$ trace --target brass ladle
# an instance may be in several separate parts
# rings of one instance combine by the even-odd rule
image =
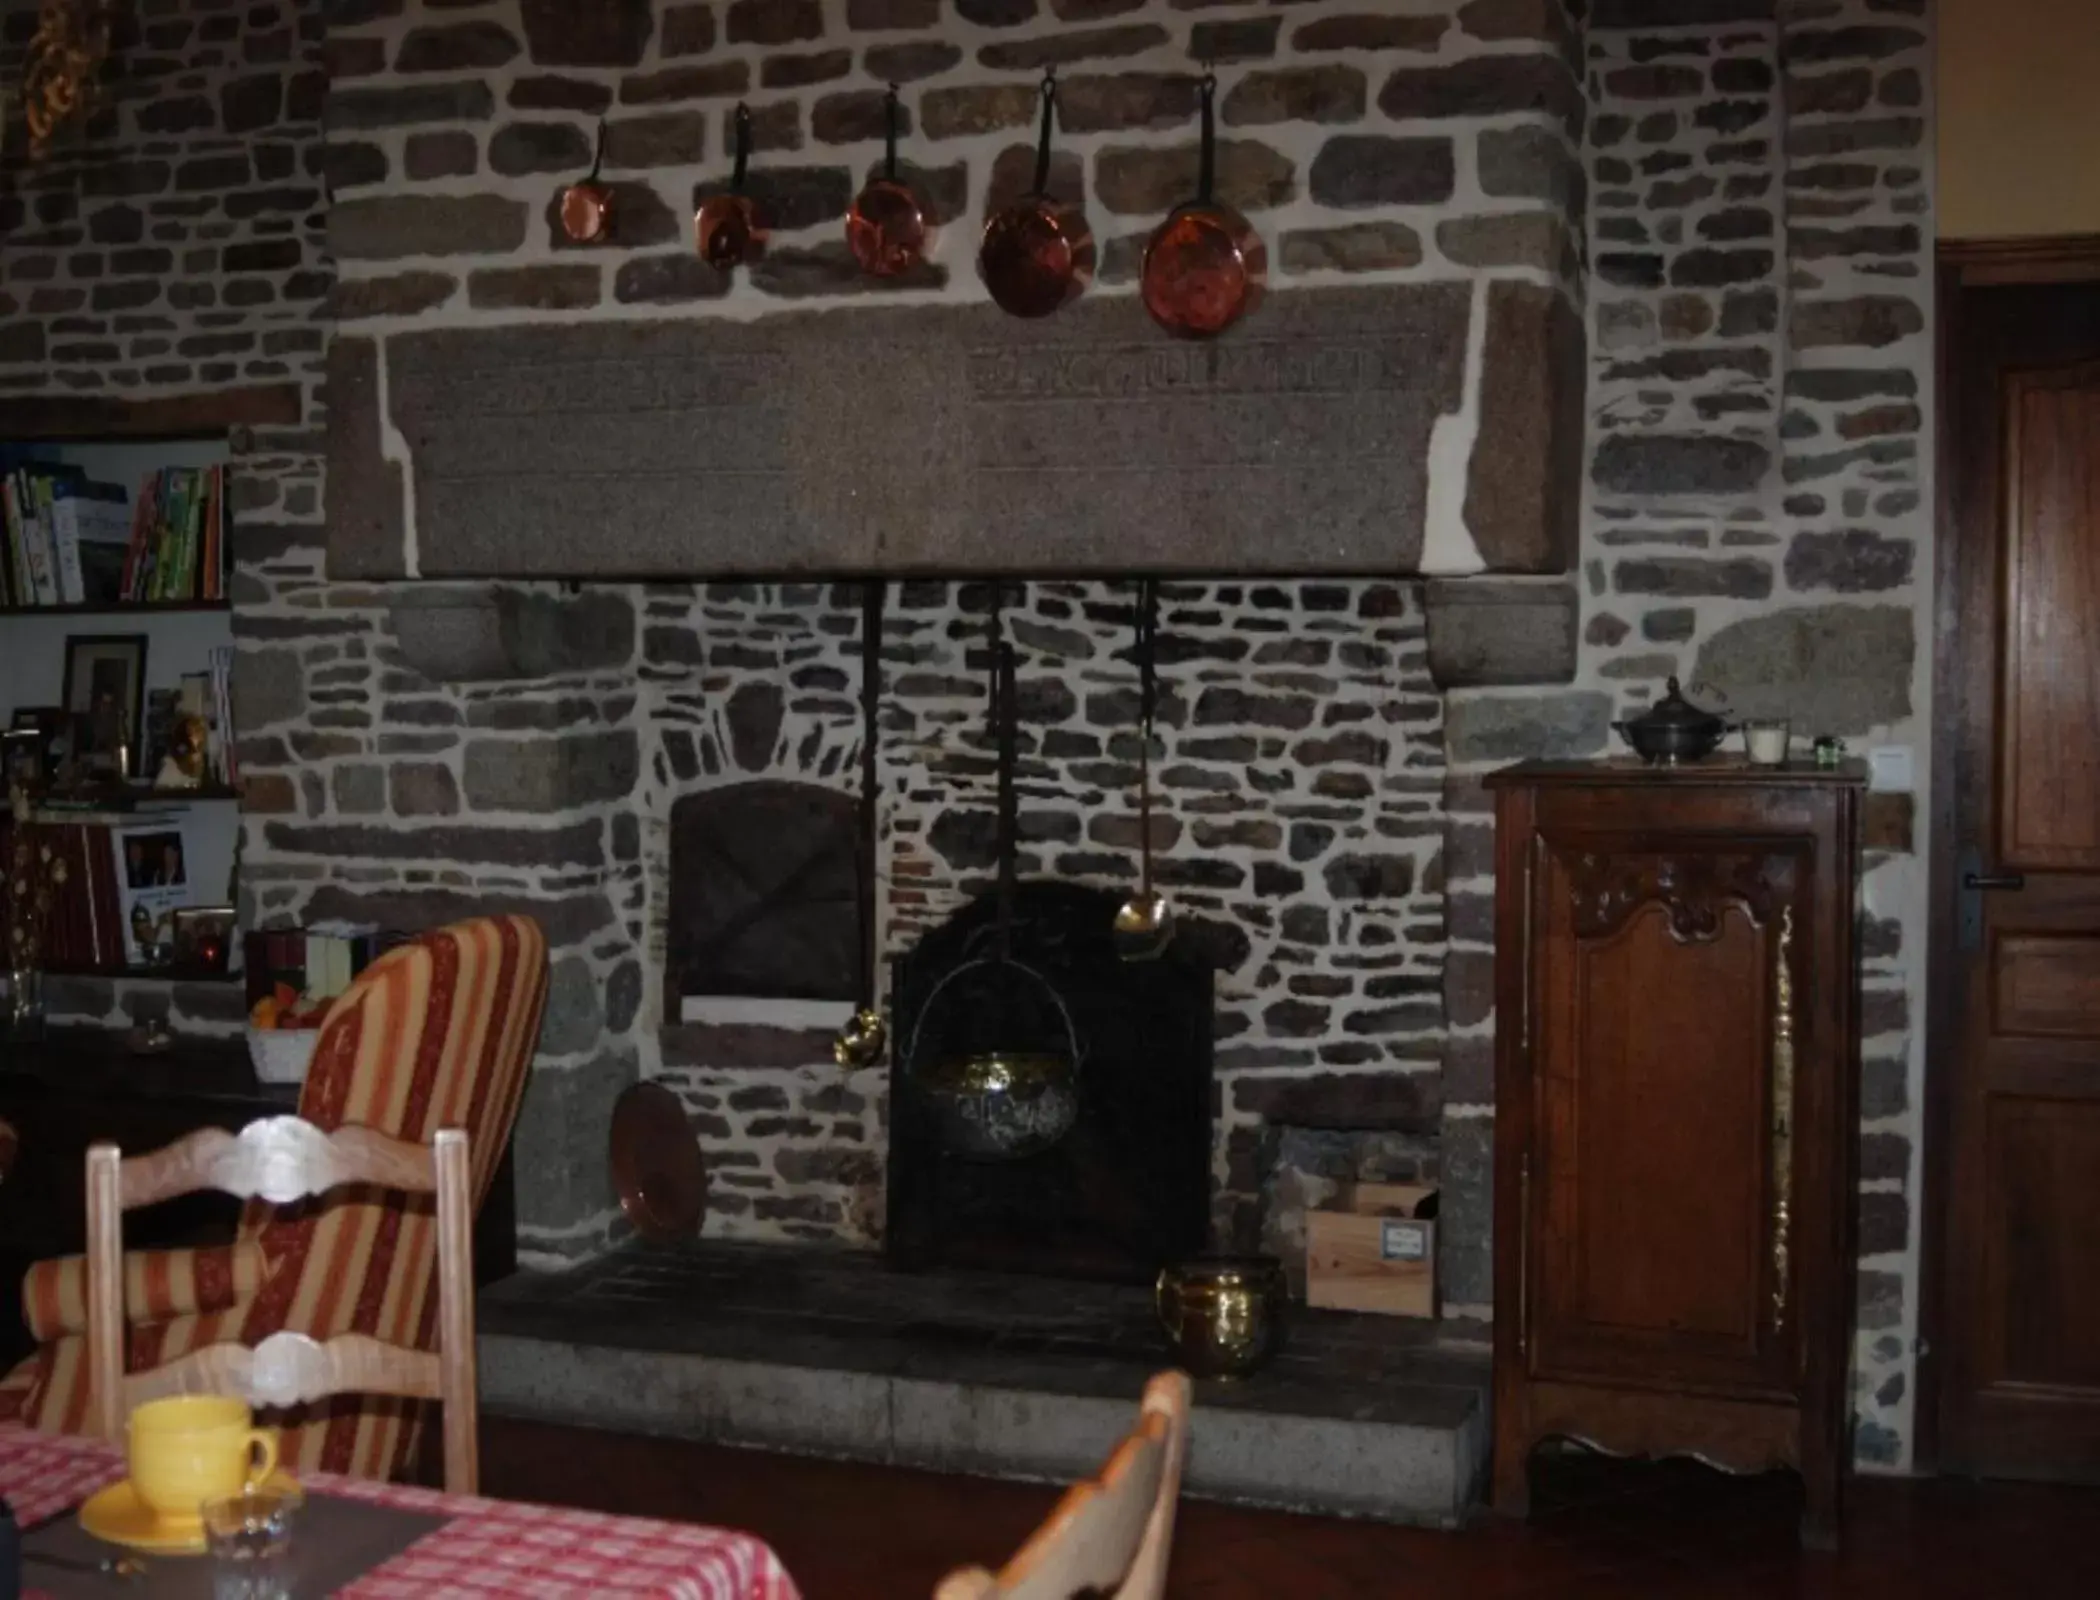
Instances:
[[[887,1043],[887,1024],[876,1002],[877,938],[873,900],[877,875],[872,864],[877,824],[877,765],[881,679],[881,646],[885,585],[879,581],[864,585],[862,625],[862,701],[863,733],[859,833],[862,849],[870,855],[863,888],[868,897],[859,926],[862,1000],[833,1042],[834,1062],[844,1072],[870,1068],[881,1059]]]
[[[1172,939],[1175,921],[1166,897],[1153,887],[1150,766],[1156,697],[1155,644],[1157,621],[1157,593],[1152,579],[1142,581],[1137,611],[1135,651],[1140,672],[1140,733],[1139,772],[1140,882],[1136,892],[1122,903],[1113,919],[1112,936],[1117,955],[1126,962],[1158,958]]]
[[[1124,962],[1157,958],[1170,942],[1174,929],[1173,914],[1165,896],[1153,887],[1150,815],[1149,751],[1152,737],[1151,722],[1147,719],[1141,735],[1139,796],[1140,840],[1140,881],[1137,891],[1123,902],[1114,916],[1113,938],[1117,954]]]

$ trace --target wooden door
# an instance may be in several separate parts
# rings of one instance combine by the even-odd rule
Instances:
[[[1940,1460],[1957,1471],[2100,1481],[2100,285],[2055,285],[1977,289],[1961,295],[1949,397],[1955,502],[1951,640],[1943,639],[1943,728],[1952,722],[1953,967],[1960,980],[1944,1053],[1948,1143],[1939,1391]]]
[[[1538,1230],[1531,1256],[1531,1370],[1536,1377],[1780,1401],[1793,1397],[1795,1161],[1798,982],[1807,930],[1792,897],[1802,875],[1792,849],[1691,834],[1644,833],[1637,842],[1546,834],[1540,840],[1534,1152]]]

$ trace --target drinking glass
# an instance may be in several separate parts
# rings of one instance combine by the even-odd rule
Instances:
[[[296,1490],[258,1487],[240,1494],[204,1503],[202,1510],[207,1546],[214,1565],[215,1600],[289,1600],[287,1558],[293,1522],[302,1498]]]
[[[1751,764],[1761,766],[1782,766],[1786,762],[1790,738],[1790,724],[1784,719],[1751,719],[1742,724],[1746,753]]]

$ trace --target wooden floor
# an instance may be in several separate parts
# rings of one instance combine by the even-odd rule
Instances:
[[[1799,1492],[1788,1478],[1734,1480],[1690,1464],[1639,1465],[1585,1460],[1542,1464],[1536,1490],[1540,1510],[1523,1526],[1488,1519],[1462,1533],[1437,1533],[1183,1502],[1169,1590],[1174,1600],[1324,1600],[1328,1597],[1476,1600],[1553,1596],[1560,1600],[1775,1600],[1880,1600],[1885,1597],[2042,1600],[2100,1595],[2100,1491],[1942,1481],[1866,1479],[1853,1486],[1843,1553],[1805,1556],[1794,1545]],[[1055,1500],[1053,1489],[485,1419],[482,1491],[493,1495],[741,1527],[761,1534],[780,1554],[808,1600],[926,1600],[942,1573],[969,1560],[997,1566]]]

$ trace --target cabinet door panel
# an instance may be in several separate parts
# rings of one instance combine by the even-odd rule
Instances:
[[[1778,895],[1787,875],[1783,858],[1770,873],[1757,860],[1579,855],[1575,868],[1549,850],[1543,884],[1540,1002],[1546,1020],[1538,1052],[1538,1180],[1545,1182],[1540,1240],[1532,1255],[1538,1313],[1533,1365],[1539,1374],[1695,1385],[1726,1391],[1783,1393],[1786,1368],[1773,1314],[1773,1053]],[[1685,898],[1694,881],[1703,904]],[[1747,899],[1735,887],[1761,884]]]

